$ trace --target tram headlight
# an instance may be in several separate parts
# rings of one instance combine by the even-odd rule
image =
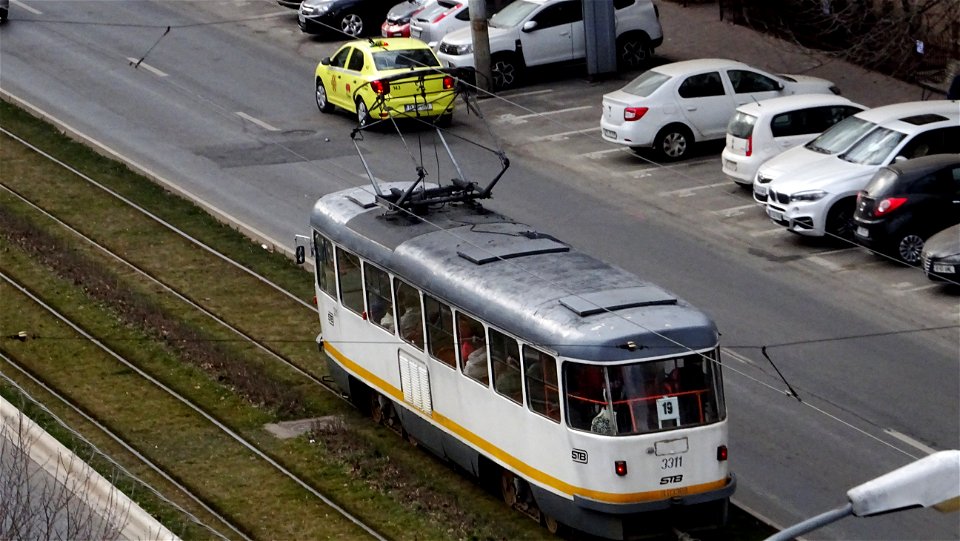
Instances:
[[[717,461],[726,461],[728,457],[728,451],[726,445],[720,445],[717,449]]]
[[[615,471],[618,476],[625,476],[627,473],[627,466],[626,461],[620,460],[615,461]]]

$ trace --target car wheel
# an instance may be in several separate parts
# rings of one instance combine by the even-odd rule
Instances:
[[[323,113],[328,113],[332,112],[334,108],[332,104],[329,102],[325,88],[321,80],[318,78],[316,82],[316,92],[315,96],[318,109]]]
[[[856,226],[854,219],[855,207],[855,199],[851,198],[837,202],[833,205],[828,214],[826,222],[826,233],[833,235],[842,239],[850,241],[854,240],[854,233]]]
[[[340,28],[343,33],[353,37],[362,37],[364,30],[364,22],[361,16],[353,13],[347,13],[341,19],[340,24]]]
[[[649,46],[649,42],[643,37],[635,34],[621,37],[617,41],[617,58],[620,70],[626,70],[637,69],[642,67],[650,61],[653,55],[653,49]]]
[[[6,22],[8,18],[8,9],[4,8],[0,8],[0,22]]]
[[[362,98],[357,98],[356,105],[356,111],[357,115],[358,125],[362,128],[369,126],[371,119],[369,112],[365,103]]]
[[[657,136],[654,143],[654,148],[661,158],[667,161],[673,161],[681,159],[687,156],[694,142],[692,134],[689,129],[682,125],[670,125],[660,131]]]
[[[520,67],[516,57],[517,56],[502,54],[494,56],[491,62],[491,73],[493,81],[493,89],[497,91],[509,89],[514,87],[518,84],[520,75]]]
[[[922,252],[925,242],[924,238],[915,234],[909,233],[899,237],[899,241],[896,245],[896,255],[901,261],[910,265],[917,265],[920,261]]]

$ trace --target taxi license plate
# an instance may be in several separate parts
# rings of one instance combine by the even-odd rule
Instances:
[[[767,207],[766,211],[769,217],[773,220],[778,222],[783,221],[783,212]]]
[[[737,171],[737,163],[733,161],[729,160],[724,160],[725,164],[727,168],[728,169],[732,171]]]
[[[432,110],[432,104],[428,103],[423,104],[406,104],[404,107],[405,112],[422,111]]]
[[[857,227],[856,233],[857,235],[865,238],[869,238],[869,232],[866,228],[861,226],[862,227]]]
[[[937,273],[955,273],[955,266],[946,264],[933,264],[933,271]]]
[[[612,139],[617,139],[617,135],[615,131],[608,129],[603,129],[603,135]]]

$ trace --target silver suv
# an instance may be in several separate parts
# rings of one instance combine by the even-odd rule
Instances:
[[[515,0],[490,18],[488,31],[490,46],[493,87],[499,90],[513,87],[518,83],[523,68],[553,63],[585,59],[586,55],[582,0]],[[617,56],[621,69],[631,69],[639,67],[651,57],[654,49],[662,43],[663,39],[658,10],[651,0],[614,0]],[[443,64],[455,67],[475,67],[472,45],[472,32],[469,27],[446,34],[440,43],[438,56]]]

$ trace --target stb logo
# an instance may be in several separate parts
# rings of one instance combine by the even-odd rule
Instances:
[[[581,463],[585,464],[588,463],[588,456],[587,451],[579,449],[572,449],[571,457],[574,462]]]
[[[666,476],[661,478],[659,484],[662,485],[668,484],[677,483],[681,482],[683,477],[682,475],[676,475],[672,476]]]

